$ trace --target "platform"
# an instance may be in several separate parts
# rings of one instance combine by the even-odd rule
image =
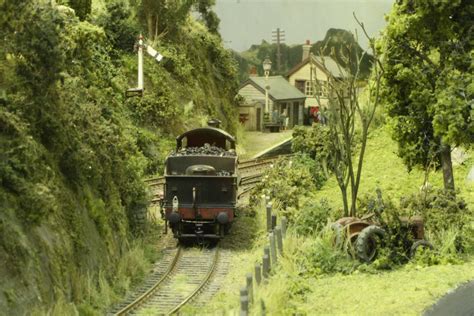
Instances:
[[[238,143],[240,143],[238,152],[241,160],[250,159],[254,157],[258,156],[286,142],[292,138],[292,130],[287,130],[277,133],[265,133],[253,131],[248,131],[244,132],[244,139]]]

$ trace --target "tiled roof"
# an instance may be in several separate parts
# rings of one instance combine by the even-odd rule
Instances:
[[[280,76],[270,76],[267,83],[264,77],[250,77],[243,85],[243,86],[249,83],[253,85],[263,93],[265,93],[265,86],[268,84],[269,88],[268,93],[269,93],[269,97],[275,101],[279,101],[295,99],[304,99],[307,97],[303,93],[288,82],[284,77]]]

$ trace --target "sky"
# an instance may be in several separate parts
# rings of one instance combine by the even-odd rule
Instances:
[[[216,0],[215,11],[221,20],[219,30],[227,47],[240,51],[246,50],[253,44],[260,44],[263,39],[270,43],[272,39],[272,31],[278,28],[285,31],[285,43],[289,45],[302,44],[308,39],[313,43],[323,39],[328,28],[340,28],[354,32],[358,27],[359,41],[362,47],[366,49],[367,41],[364,37],[353,16],[354,11],[359,20],[363,22],[370,36],[377,36],[386,24],[384,15],[389,13],[394,0]]]

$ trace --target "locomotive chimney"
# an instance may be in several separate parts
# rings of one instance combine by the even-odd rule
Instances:
[[[211,119],[207,122],[208,126],[218,128],[220,128],[221,121],[218,119],[212,118],[214,119]]]
[[[310,51],[310,50],[312,46],[310,43],[310,40],[306,40],[306,43],[302,46],[303,50],[302,57],[302,61],[303,61],[309,57]]]

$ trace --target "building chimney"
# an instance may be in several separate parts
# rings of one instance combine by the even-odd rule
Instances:
[[[310,43],[310,40],[306,40],[306,42],[302,47],[303,51],[302,56],[302,61],[303,61],[308,58],[310,54],[310,50],[312,46]]]
[[[256,77],[257,75],[257,70],[256,66],[251,66],[251,68],[249,70],[249,77]]]

